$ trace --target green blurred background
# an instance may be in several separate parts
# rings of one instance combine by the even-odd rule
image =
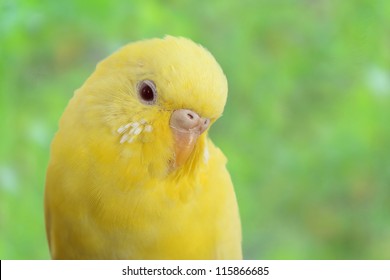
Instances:
[[[45,237],[43,215],[43,190],[50,143],[57,128],[57,122],[74,90],[78,88],[92,72],[97,62],[128,42],[168,34],[188,37],[208,48],[217,58],[229,79],[229,98],[224,115],[212,129],[211,136],[229,158],[228,167],[235,185],[242,217],[244,257],[250,259],[390,259],[390,0],[338,1],[313,0],[281,1],[101,1],[42,1],[0,0],[0,7],[0,145],[0,259],[47,259],[49,255]]]

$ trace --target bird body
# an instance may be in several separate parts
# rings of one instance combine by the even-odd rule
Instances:
[[[152,39],[129,44],[100,63],[95,71],[70,101],[60,121],[59,129],[52,143],[45,192],[45,212],[47,236],[52,257],[57,259],[241,259],[241,228],[237,204],[232,183],[226,167],[226,158],[208,137],[207,132],[210,126],[222,113],[227,98],[227,84],[224,74],[210,53],[200,46],[185,38],[167,37],[163,39]]]

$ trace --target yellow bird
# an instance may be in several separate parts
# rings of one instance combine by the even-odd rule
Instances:
[[[96,70],[74,94],[60,120],[59,127],[51,146],[51,155],[47,173],[45,192],[45,213],[47,237],[52,258],[57,259],[242,259],[241,230],[238,208],[232,183],[226,167],[226,158],[207,136],[208,129],[222,114],[227,98],[227,83],[224,73],[212,55],[202,47],[187,39],[167,36],[163,39],[151,39],[129,44],[98,64]]]

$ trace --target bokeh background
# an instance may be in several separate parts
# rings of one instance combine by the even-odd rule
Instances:
[[[229,97],[224,116],[212,127],[211,136],[229,158],[228,167],[235,185],[242,218],[244,257],[248,259],[390,259],[390,0],[366,0],[344,1],[332,0],[194,1],[84,1],[0,0],[0,7],[0,229],[0,259],[48,259],[49,255],[45,237],[43,215],[43,191],[50,144],[62,112],[73,93],[93,71],[97,62],[128,42],[168,34],[188,37],[208,48],[219,61],[229,80]]]

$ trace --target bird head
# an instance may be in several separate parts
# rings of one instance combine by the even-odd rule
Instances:
[[[201,46],[187,39],[167,36],[163,39],[151,39],[129,44],[99,63],[95,71],[77,92],[68,107],[76,118],[71,126],[76,123],[88,131],[85,141],[90,141],[98,160],[110,162],[108,154],[112,155],[111,161],[120,161],[129,168],[129,172],[160,178],[172,174],[192,173],[202,164],[206,164],[207,150],[207,130],[221,115],[227,99],[227,83],[224,73],[212,55]],[[93,143],[92,139],[99,139]]]

